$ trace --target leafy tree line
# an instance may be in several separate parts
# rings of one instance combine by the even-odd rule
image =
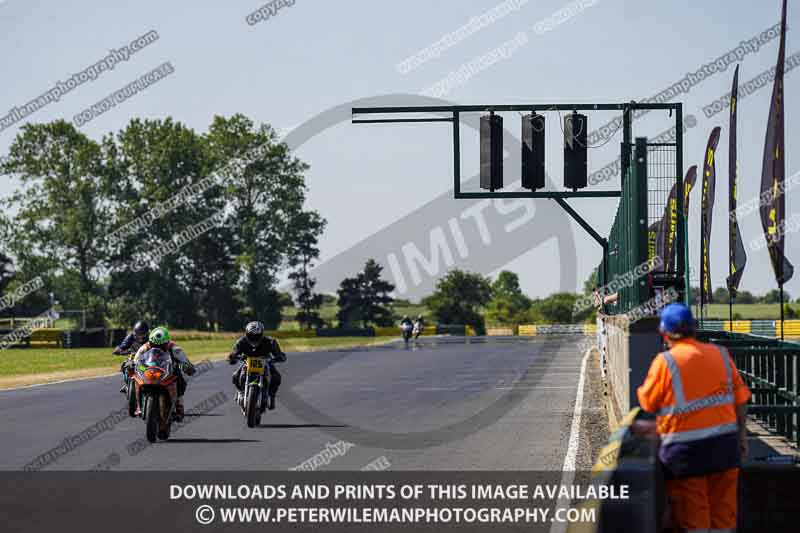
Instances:
[[[443,324],[471,325],[480,333],[485,332],[487,323],[497,325],[514,325],[522,323],[573,323],[591,320],[595,310],[587,309],[575,314],[575,303],[580,295],[569,293],[557,293],[541,299],[532,299],[523,294],[517,273],[502,270],[494,282],[482,275],[453,268],[438,281],[434,292],[420,302],[429,312],[428,321]],[[393,305],[411,305],[407,300],[395,299],[390,295],[395,287],[382,278],[383,268],[373,259],[369,259],[359,273],[342,281],[335,302],[338,308],[336,318],[339,327],[393,326],[398,318],[393,312]],[[318,298],[329,305],[335,303],[327,294]]]
[[[734,300],[734,304],[776,304],[780,303],[780,295],[779,290],[773,289],[762,295],[755,295],[748,291],[737,291]],[[729,291],[723,287],[719,287],[712,293],[713,303],[728,304],[730,301]],[[692,299],[693,303],[699,303],[700,288],[692,288]],[[791,295],[786,291],[784,291],[784,302],[791,302]]]
[[[313,308],[319,300],[308,270],[318,256],[317,242],[326,222],[317,212],[305,208],[307,165],[292,155],[269,125],[257,125],[240,113],[229,118],[215,116],[206,133],[199,133],[174,120],[132,120],[125,128],[94,141],[66,121],[25,125],[11,144],[9,156],[0,169],[18,180],[18,190],[2,200],[3,213],[0,217],[0,290],[9,290],[39,275],[45,280],[45,288],[31,295],[5,314],[34,315],[48,306],[47,294],[52,292],[65,309],[88,309],[92,325],[102,325],[104,321],[126,326],[138,318],[148,318],[174,327],[239,329],[244,320],[260,319],[270,328],[278,327],[285,298],[276,288],[280,275],[289,268],[306,323],[315,323]],[[173,243],[173,237],[220,212],[221,223],[186,243]],[[148,214],[166,211],[143,230],[111,240],[110,233]],[[202,190],[171,210],[163,209],[188,187]],[[136,269],[137,258],[159,258],[144,269]],[[217,176],[218,169],[224,169],[213,187],[200,187],[209,176]]]

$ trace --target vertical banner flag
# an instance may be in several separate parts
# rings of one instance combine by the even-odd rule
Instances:
[[[673,271],[677,238],[677,183],[671,189],[659,227],[660,235],[656,238],[663,248],[663,268],[660,270],[669,271]],[[697,166],[693,165],[688,170],[683,182],[684,184],[684,220],[688,221],[690,193],[696,182],[696,174]]]
[[[727,286],[731,299],[735,298],[747,260],[746,254],[738,224],[736,212],[738,168],[737,155],[737,118],[738,96],[738,83],[739,65],[737,65],[734,73],[733,84],[731,93],[729,143],[729,275],[727,279]]]
[[[673,258],[674,246],[677,228],[677,182],[672,187],[666,202],[663,215],[658,225],[658,232],[656,240],[656,247],[659,252],[658,254],[662,261],[662,267],[655,269],[656,271],[673,272]]]
[[[784,193],[785,167],[784,140],[784,86],[786,15],[786,0],[783,0],[782,9],[780,43],[766,133],[762,167],[760,216],[770,258],[777,282],[781,286],[793,277],[793,265],[785,258],[784,250],[785,197]]]
[[[663,236],[662,234],[663,220],[659,220],[651,224],[648,228],[648,259],[651,263],[652,266],[663,264]],[[661,271],[665,269],[662,267],[658,267],[650,269],[653,271]]]
[[[703,174],[701,206],[701,287],[702,302],[711,303],[713,290],[711,283],[710,268],[710,243],[714,204],[716,171],[715,170],[715,154],[720,135],[720,127],[716,126],[712,131],[709,138],[705,154]]]
[[[684,217],[687,224],[688,224],[689,209],[689,205],[690,191],[694,188],[696,181],[697,165],[692,165],[688,170],[684,182]]]
[[[677,241],[677,184],[675,184],[670,192],[660,226],[663,236],[659,239],[663,244],[664,253],[663,257],[664,261],[663,271],[672,271],[675,259],[675,245]],[[696,174],[697,166],[693,165],[688,170],[683,182],[684,184],[684,220],[688,222],[689,206],[689,201],[690,193],[696,182]]]

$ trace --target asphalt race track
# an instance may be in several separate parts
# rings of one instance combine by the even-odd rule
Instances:
[[[18,470],[35,463],[35,470],[173,470],[286,470],[316,457],[313,469],[359,470],[367,465],[394,470],[561,470],[568,447],[578,386],[587,338],[579,336],[522,338],[423,338],[406,349],[401,342],[370,348],[293,354],[279,367],[284,377],[276,411],[266,411],[259,428],[248,429],[240,410],[233,404],[232,367],[223,361],[190,380],[185,402],[188,414],[185,423],[175,428],[169,441],[146,445],[143,421],[113,414],[124,408],[119,376],[0,391],[1,470]],[[576,469],[589,469],[600,440],[580,432]],[[586,378],[582,420],[589,424],[599,410],[592,390],[593,380]],[[56,448],[44,461],[35,459]],[[96,425],[105,419],[110,421],[98,430]]]

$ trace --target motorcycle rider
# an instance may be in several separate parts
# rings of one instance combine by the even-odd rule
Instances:
[[[127,368],[133,356],[146,341],[149,334],[149,326],[148,322],[139,320],[134,324],[132,333],[128,334],[112,353],[112,355],[116,355],[131,356],[123,362],[120,368],[123,376],[123,385],[119,393],[125,393],[127,386]]]
[[[423,316],[421,313],[416,319],[415,323],[414,324],[414,330],[416,331],[415,335],[415,339],[418,339],[422,332],[425,326],[424,323]]]
[[[277,371],[274,362],[286,362],[286,355],[281,349],[276,339],[264,335],[264,325],[258,321],[252,321],[245,326],[245,334],[236,341],[228,358],[230,364],[235,364],[240,360],[247,357],[265,357],[269,366],[270,378],[268,386],[268,397],[267,408],[272,411],[275,407],[275,398],[282,379],[281,374]],[[244,391],[244,385],[243,381],[245,365],[243,364],[232,374],[232,381],[237,390],[237,404],[240,396]]]
[[[182,420],[184,413],[183,397],[187,388],[187,383],[183,375],[183,370],[190,376],[194,374],[195,370],[186,353],[182,348],[170,340],[169,330],[165,327],[157,327],[150,332],[147,342],[140,347],[133,358],[135,359],[142,355],[152,348],[157,348],[170,354],[174,362],[178,362],[174,366],[177,377],[177,386],[176,417],[178,421]]]
[[[400,322],[401,335],[407,346],[410,337],[413,331],[413,324],[411,320],[408,315],[403,315],[403,316]]]

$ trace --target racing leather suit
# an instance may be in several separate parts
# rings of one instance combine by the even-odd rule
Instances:
[[[286,362],[286,355],[282,351],[276,339],[265,335],[254,347],[244,335],[235,342],[233,349],[228,357],[229,362],[234,363],[240,359],[252,356],[268,358],[269,371],[271,376],[268,386],[268,394],[274,398],[282,381],[282,376],[277,370],[274,362]],[[243,378],[245,365],[240,365],[232,376],[232,382],[239,392],[244,392],[244,387]]]
[[[112,355],[130,356],[120,365],[120,370],[122,374],[124,387],[121,391],[122,392],[127,385],[128,379],[128,367],[143,343],[139,341],[134,333],[132,333],[127,335],[119,345],[115,349],[112,353]]]

